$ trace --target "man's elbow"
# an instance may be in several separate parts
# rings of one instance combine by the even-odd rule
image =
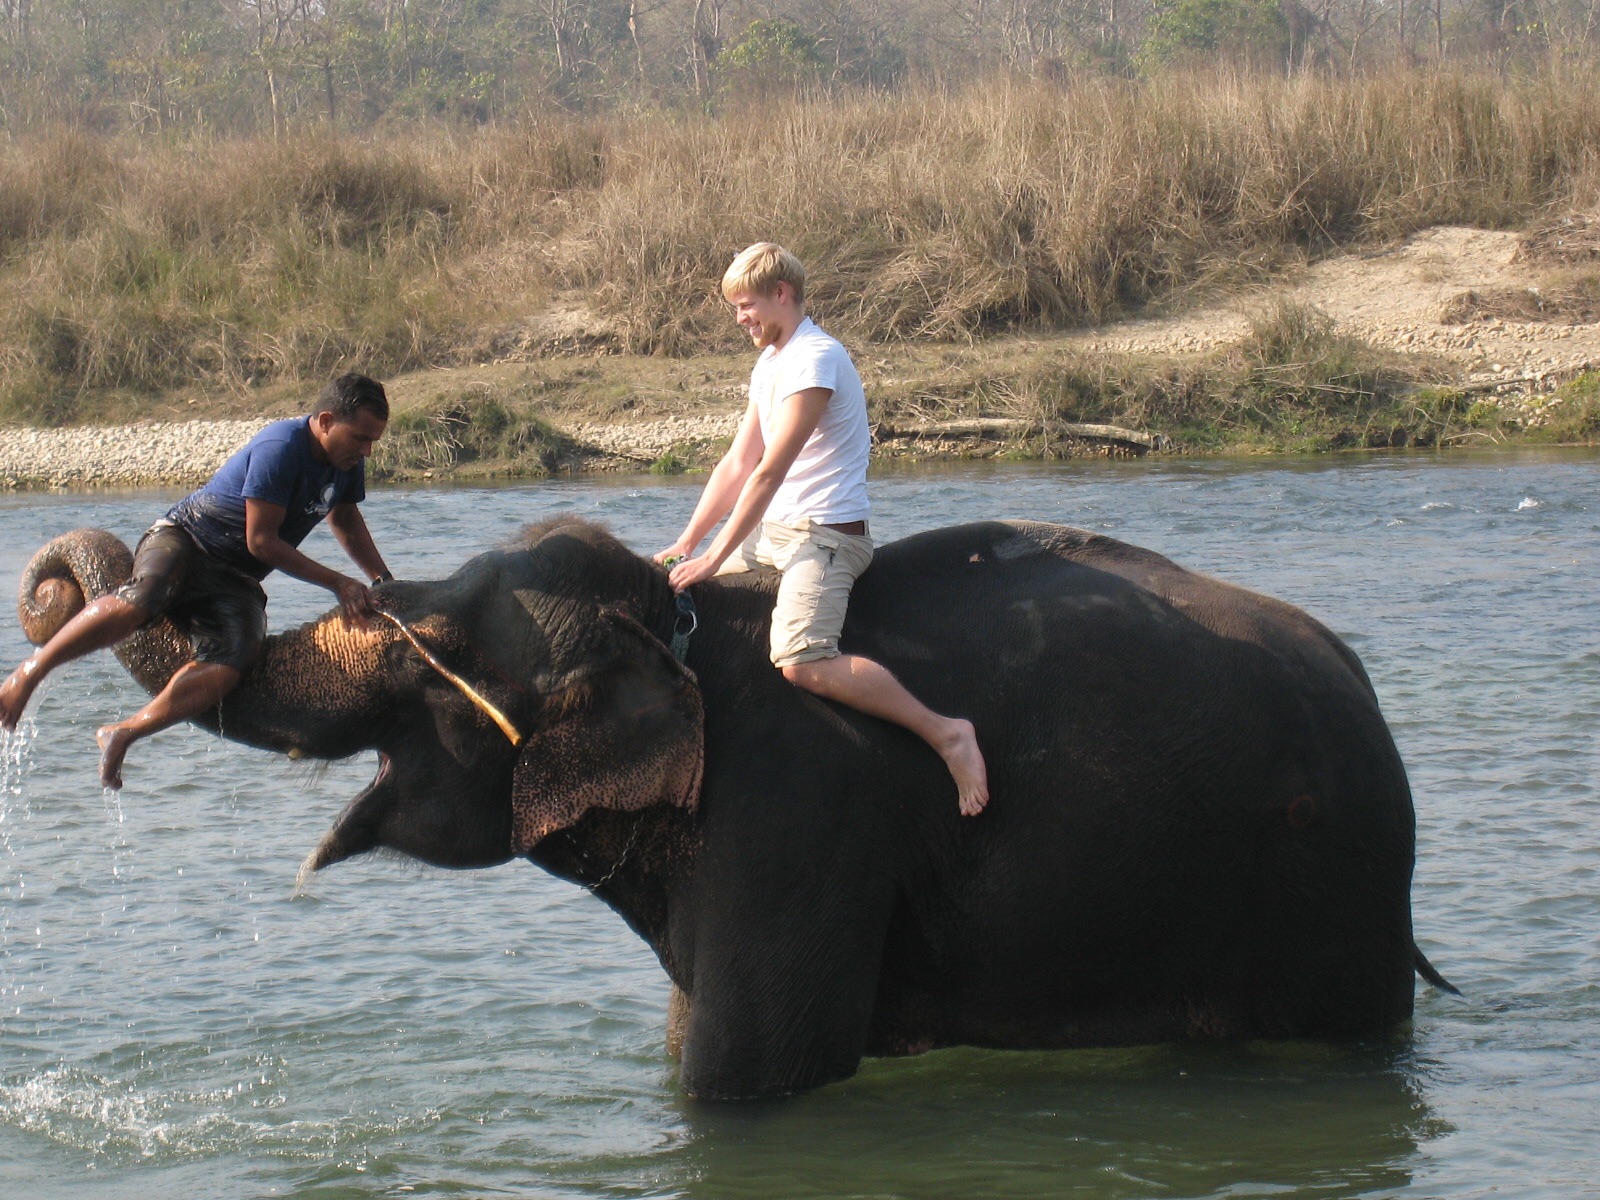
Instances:
[[[775,493],[786,477],[791,464],[786,462],[780,463],[764,460],[749,475],[749,488],[755,493],[769,495]]]
[[[757,448],[735,444],[719,459],[718,470],[741,479],[747,479],[760,463],[761,456]]]

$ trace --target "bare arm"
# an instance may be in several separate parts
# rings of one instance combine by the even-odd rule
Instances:
[[[831,388],[809,388],[788,396],[779,407],[772,438],[755,466],[743,481],[726,522],[704,554],[679,564],[671,573],[671,586],[680,591],[712,576],[731,553],[756,529],[773,497],[820,420],[832,395]]]
[[[354,564],[371,580],[392,576],[376,547],[359,506],[353,502],[333,506],[328,517],[328,523],[336,539]]]
[[[673,545],[655,556],[656,561],[663,562],[669,558],[692,556],[704,538],[733,508],[746,481],[762,459],[765,448],[754,401],[748,405],[731,445],[714,469],[688,523]]]
[[[373,611],[367,587],[364,583],[339,573],[313,560],[282,539],[279,532],[286,512],[285,507],[247,497],[246,502],[246,545],[251,555],[263,563],[297,578],[332,591],[338,599],[344,618],[354,624],[362,624]]]

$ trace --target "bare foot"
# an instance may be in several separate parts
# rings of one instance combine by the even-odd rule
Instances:
[[[106,788],[119,789],[124,785],[120,773],[125,754],[134,739],[132,732],[119,725],[110,725],[99,728],[95,736],[101,751],[99,770],[101,785]]]
[[[11,730],[19,724],[26,706],[39,680],[37,673],[37,664],[31,656],[16,668],[0,687],[0,729]]]
[[[986,765],[971,722],[960,718],[951,718],[952,733],[949,741],[940,748],[940,752],[958,787],[958,809],[962,816],[976,816],[983,811],[989,800]]]

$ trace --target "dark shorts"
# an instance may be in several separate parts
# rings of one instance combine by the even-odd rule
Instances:
[[[219,562],[201,550],[186,531],[171,523],[159,522],[144,535],[136,548],[131,578],[117,590],[116,595],[148,613],[151,620],[165,615],[190,637],[197,661],[247,670],[259,655],[266,633],[266,595],[260,584],[246,575]]]

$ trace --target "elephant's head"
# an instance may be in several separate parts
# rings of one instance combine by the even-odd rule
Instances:
[[[392,849],[440,866],[477,867],[504,862],[597,809],[632,811],[663,803],[693,810],[698,798],[703,759],[701,699],[694,679],[651,630],[669,628],[674,605],[663,574],[592,524],[569,522],[534,528],[514,547],[478,556],[445,581],[386,584],[377,594],[385,617],[362,630],[344,624],[337,612],[267,641],[260,660],[231,695],[201,721],[230,739],[299,756],[333,759],[376,748],[380,767],[372,783],[348,805],[304,865],[309,872],[374,849]],[[67,610],[115,586],[128,573],[130,557],[114,536],[79,530],[42,549],[24,576],[24,609]],[[131,638],[121,656],[144,687],[155,691],[188,656],[187,642],[164,620]],[[38,642],[63,620],[24,617],[24,629]]]

